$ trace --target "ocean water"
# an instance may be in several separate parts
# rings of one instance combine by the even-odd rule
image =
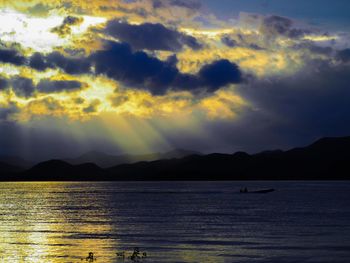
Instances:
[[[21,262],[87,262],[86,258],[91,251],[97,262],[105,263],[114,262],[237,262],[319,262],[346,263],[350,262],[350,182],[296,182],[104,182],[100,183],[92,182],[0,183],[0,262],[10,263]],[[255,189],[274,188],[278,191],[267,194],[238,194],[240,187]],[[130,257],[137,246],[140,259]],[[125,259],[116,254],[124,252]]]

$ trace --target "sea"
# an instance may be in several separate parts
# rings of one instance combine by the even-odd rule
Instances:
[[[12,182],[0,183],[0,262],[10,263],[23,262],[43,263],[94,262],[100,263],[121,262],[198,262],[202,263],[239,262],[294,263],[298,262],[323,263],[350,263],[350,181],[241,181],[223,182]],[[238,191],[246,186],[249,191],[273,188],[276,191],[266,194],[246,194]]]

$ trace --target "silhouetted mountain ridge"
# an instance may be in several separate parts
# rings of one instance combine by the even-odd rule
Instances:
[[[0,169],[7,169],[11,174],[2,177],[2,180],[117,180],[345,180],[350,179],[350,168],[348,164],[350,160],[350,137],[342,137],[340,138],[323,138],[303,148],[295,148],[287,151],[273,150],[251,155],[244,152],[237,152],[233,154],[226,154],[216,153],[205,155],[194,154],[179,158],[137,162],[132,164],[122,164],[103,169],[92,163],[87,163],[75,165],[59,160],[53,160],[41,163],[24,172],[17,173],[9,171],[7,167]]]
[[[16,156],[2,156],[4,155],[0,156],[0,161],[1,163],[5,163],[9,165],[17,167],[20,169],[27,169],[31,167],[34,163],[23,159],[23,158]]]
[[[92,163],[88,163],[76,165],[72,165],[64,161],[58,160],[50,160],[38,164],[26,171],[16,176],[21,177],[25,180],[35,180],[44,181],[59,180],[63,181],[80,180],[97,180],[100,175],[101,179],[107,174],[103,169]]]
[[[96,151],[92,151],[75,158],[65,159],[65,161],[71,164],[80,164],[89,162],[94,163],[103,168],[107,168],[121,164],[132,163],[143,161],[152,161],[160,159],[164,159],[181,158],[189,155],[196,154],[200,154],[200,153],[183,149],[176,149],[171,151],[163,153],[155,153],[136,155],[125,154],[123,155],[113,155],[100,152]]]
[[[23,170],[22,168],[6,163],[2,162],[0,162],[0,174],[6,174],[19,172]]]

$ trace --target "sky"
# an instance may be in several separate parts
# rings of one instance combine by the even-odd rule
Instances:
[[[350,135],[350,2],[346,0],[291,1],[273,0],[118,0],[29,1],[0,0],[0,155],[14,155],[37,160],[75,156],[88,151],[100,151],[113,154],[162,152],[180,148],[200,151],[204,153],[246,151],[251,153],[265,150],[284,149],[305,145],[321,137]]]

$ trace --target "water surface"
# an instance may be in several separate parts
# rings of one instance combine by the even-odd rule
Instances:
[[[48,183],[0,183],[0,262],[75,262],[79,262],[92,251],[97,258],[97,262],[123,262],[115,253],[125,251],[129,256],[135,247],[139,247],[141,252],[147,252],[147,258],[144,262],[310,262],[349,262],[350,256],[350,182],[126,182],[95,182],[61,183],[52,182]],[[268,194],[238,194],[239,189],[245,185],[250,189],[274,188],[278,191]],[[127,257],[124,262],[133,262]]]

